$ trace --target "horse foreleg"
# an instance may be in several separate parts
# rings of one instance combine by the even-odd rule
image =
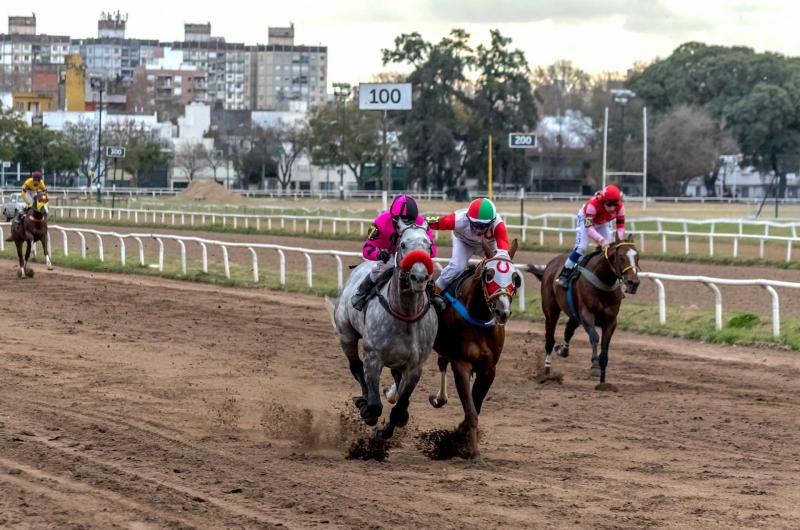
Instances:
[[[25,278],[25,263],[23,259],[23,253],[22,248],[23,242],[18,240],[14,242],[15,244],[18,256],[19,266],[18,278]]]
[[[616,391],[616,388],[612,385],[606,384],[606,370],[608,363],[608,353],[611,339],[616,328],[616,318],[610,320],[602,329],[602,333],[601,352],[599,356],[600,380],[600,384],[595,388],[598,390],[611,390]]]
[[[390,413],[389,420],[386,426],[378,431],[378,436],[384,439],[388,439],[392,437],[396,427],[404,427],[408,424],[409,418],[408,408],[410,403],[410,398],[420,379],[422,374],[422,366],[418,368],[401,375],[396,383],[397,387],[397,402]]]
[[[543,300],[543,308],[546,320],[545,327],[545,374],[550,374],[551,366],[551,356],[555,342],[555,331],[557,327],[560,314],[560,310],[556,304],[552,304],[546,308]]]
[[[465,417],[459,428],[466,435],[469,452],[469,457],[474,464],[482,464],[483,460],[478,447],[477,437],[478,425],[478,414],[470,390],[470,383],[471,367],[466,363],[460,361],[452,363],[453,374],[458,393],[460,399],[465,413]]]
[[[53,270],[50,258],[50,253],[49,248],[50,246],[49,233],[45,233],[45,236],[42,241],[43,248],[46,258],[46,264],[48,272]]]
[[[382,406],[379,385],[383,364],[377,351],[364,347],[364,373],[367,390],[367,402],[360,409],[361,416],[367,425],[372,426],[376,424],[382,413]]]
[[[429,396],[429,401],[434,408],[442,408],[448,401],[448,397],[446,388],[447,382],[447,368],[449,361],[447,358],[440,355],[437,361],[440,373],[440,385],[438,394]]]
[[[592,359],[591,357],[592,365],[590,371],[590,377],[598,377],[601,375],[598,360],[598,353],[597,351],[600,338],[595,325],[595,319],[593,314],[581,314],[581,322],[589,337],[592,350]]]
[[[477,413],[480,414],[483,402],[495,378],[496,372],[496,366],[493,366],[484,373],[478,373],[473,384],[472,392],[473,402]]]

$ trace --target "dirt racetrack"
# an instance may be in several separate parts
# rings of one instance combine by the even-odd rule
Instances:
[[[793,353],[722,347],[620,333],[612,346],[609,376],[619,393],[598,393],[588,378],[589,356],[584,333],[577,334],[570,359],[555,359],[554,369],[565,373],[563,386],[535,382],[536,358],[543,344],[540,326],[512,322],[495,384],[482,414],[484,467],[474,469],[463,460],[430,461],[414,446],[414,432],[457,425],[462,413],[451,382],[451,403],[441,410],[431,409],[426,398],[438,385],[433,355],[411,405],[411,423],[402,441],[385,462],[346,460],[336,438],[341,412],[353,409],[348,400],[357,391],[319,297],[228,289],[147,278],[97,275],[61,270],[20,281],[5,273],[0,282],[6,300],[32,300],[5,314],[0,355],[0,527],[15,528],[438,528],[800,528],[800,376],[800,359]]]

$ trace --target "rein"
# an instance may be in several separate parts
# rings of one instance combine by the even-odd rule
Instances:
[[[620,270],[612,263],[609,257],[607,248],[604,252],[605,257],[610,266],[613,273],[614,273],[618,280],[623,280],[623,276],[626,271],[633,269],[636,273],[636,266],[632,264]],[[635,246],[634,242],[622,241],[615,244],[615,252],[619,247],[630,246]]]

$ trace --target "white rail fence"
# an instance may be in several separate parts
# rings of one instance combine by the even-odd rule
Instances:
[[[60,232],[64,256],[69,256],[69,242],[68,233],[76,233],[81,240],[81,258],[86,260],[86,234],[96,237],[100,262],[105,260],[103,237],[115,238],[119,244],[119,261],[122,266],[127,265],[126,241],[132,240],[137,243],[139,264],[147,267],[143,239],[154,239],[158,245],[157,262],[148,266],[163,272],[165,255],[164,241],[176,241],[180,247],[181,275],[187,275],[187,264],[186,243],[199,245],[202,252],[202,271],[208,274],[208,246],[215,246],[221,248],[225,275],[231,279],[229,248],[246,248],[251,253],[253,282],[260,283],[257,248],[273,250],[279,255],[278,269],[280,286],[286,284],[286,253],[296,253],[304,255],[306,266],[306,280],[308,287],[313,287],[313,256],[328,256],[335,259],[338,289],[343,288],[344,278],[343,257],[362,259],[362,253],[333,250],[319,250],[268,244],[227,242],[218,240],[164,234],[144,233],[124,234],[54,225],[50,227]],[[661,325],[666,325],[666,291],[663,281],[674,281],[703,283],[715,294],[715,329],[722,329],[722,294],[717,285],[740,286],[762,286],[772,298],[773,336],[780,337],[780,307],[779,296],[775,288],[800,289],[800,283],[761,279],[730,279],[699,276],[682,276],[644,272],[640,272],[639,277],[654,281],[658,289],[659,320]],[[522,284],[519,290],[518,302],[520,312],[525,311],[525,282],[522,276]],[[0,223],[0,251],[5,250],[3,227],[10,223]],[[434,258],[436,269],[442,270],[442,264],[449,262],[445,258]],[[526,266],[519,264],[520,271]]]
[[[730,279],[699,276],[681,276],[665,274],[640,272],[638,277],[650,279],[655,283],[658,289],[659,320],[661,325],[666,325],[666,293],[663,281],[673,281],[703,283],[715,294],[715,326],[717,330],[721,330],[723,326],[722,319],[722,295],[718,285],[739,286],[760,286],[766,290],[771,297],[772,305],[772,320],[774,337],[780,337],[780,305],[779,296],[775,288],[781,288],[800,289],[800,283],[760,279]]]
[[[253,283],[260,283],[258,249],[274,250],[278,255],[279,285],[286,285],[286,253],[295,253],[304,255],[306,266],[306,283],[309,288],[313,287],[313,263],[312,256],[328,256],[333,258],[336,264],[337,286],[340,290],[344,285],[343,257],[365,260],[360,252],[354,252],[331,250],[320,250],[269,244],[253,243],[240,243],[166,234],[140,233],[123,234],[114,232],[107,232],[90,229],[65,227],[51,224],[50,229],[60,231],[63,255],[69,256],[69,240],[68,233],[74,233],[80,238],[81,258],[86,260],[86,236],[90,235],[96,238],[98,250],[98,257],[101,262],[105,262],[104,237],[116,239],[119,245],[119,264],[125,266],[127,262],[127,251],[125,241],[131,240],[136,242],[138,250],[138,261],[141,266],[148,266],[163,272],[165,256],[165,241],[175,241],[180,247],[181,275],[187,275],[187,256],[186,247],[187,243],[199,245],[201,250],[201,271],[208,274],[208,247],[219,247],[222,253],[223,268],[227,279],[231,278],[230,259],[228,249],[233,248],[243,248],[249,250],[251,257]],[[143,239],[153,239],[158,245],[157,262],[150,264],[146,264]],[[520,311],[525,311],[524,278],[523,278],[518,297]],[[11,223],[0,223],[0,252],[5,250],[3,227]],[[434,265],[440,271],[449,260],[444,258],[434,258]],[[50,250],[53,244],[51,235]]]

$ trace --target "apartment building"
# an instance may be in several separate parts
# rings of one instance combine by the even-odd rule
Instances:
[[[7,90],[22,90],[31,88],[31,74],[36,66],[64,64],[64,56],[70,54],[70,40],[68,36],[59,36],[36,34],[36,15],[30,16],[8,16],[8,34],[0,34],[0,88]]]
[[[208,85],[208,99],[212,105],[218,105],[225,109],[232,110],[245,110],[245,44],[227,42],[224,38],[211,36],[211,24],[184,24],[184,41],[178,41],[170,43],[162,43],[162,46],[183,51],[183,63],[194,67],[207,73]]]
[[[182,107],[191,103],[208,103],[208,82],[206,72],[185,64],[177,68],[163,65],[140,65],[135,68],[132,85],[128,93],[127,103],[129,112],[146,113],[165,111],[176,106],[178,108],[172,111],[182,113]]]
[[[125,82],[131,82],[133,75],[133,70],[138,66],[151,60],[159,46],[159,40],[129,39],[125,37],[127,21],[127,15],[117,13],[102,13],[98,25],[98,38],[78,39],[72,39],[71,44],[72,53],[80,54],[86,66],[91,72],[100,74],[109,79],[118,79]]]
[[[248,108],[254,110],[274,110],[285,106],[285,102],[301,101],[306,103],[310,109],[327,102],[327,46],[298,46],[294,44],[294,26],[288,27],[268,28],[268,44],[247,46],[245,54],[245,98]]]

